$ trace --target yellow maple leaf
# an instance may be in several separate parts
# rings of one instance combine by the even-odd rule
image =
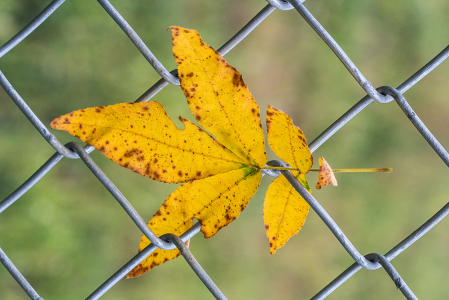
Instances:
[[[300,195],[288,182],[284,176],[280,176],[270,184],[265,198],[264,205],[264,219],[267,236],[270,244],[270,250],[273,255],[278,248],[282,247],[286,242],[302,228],[309,210],[309,205]],[[277,155],[288,163],[291,167],[300,171],[294,171],[292,172],[303,185],[311,192],[305,174],[311,169],[313,162],[312,155],[307,145],[306,137],[300,128],[296,127],[289,116],[269,105],[267,111],[267,132],[269,145],[275,153]]]
[[[222,228],[234,221],[245,208],[259,186],[262,175],[261,169],[273,168],[266,166],[266,155],[259,108],[243,80],[241,74],[214,50],[204,42],[196,31],[179,27],[171,27],[174,57],[177,63],[181,86],[190,109],[198,122],[207,132],[189,121],[179,117],[185,128],[180,130],[176,127],[158,102],[152,101],[145,103],[124,103],[103,107],[86,108],[57,118],[51,124],[52,128],[63,130],[100,150],[105,156],[124,167],[155,180],[172,183],[184,183],[169,196],[147,224],[157,236],[169,233],[180,235],[192,227],[194,218],[201,222],[201,230],[206,238],[212,237]],[[269,185],[264,204],[264,218],[271,254],[283,246],[304,224],[309,208],[307,203],[282,175]],[[268,141],[274,152],[288,163],[294,176],[311,192],[305,175],[311,168],[313,161],[304,133],[294,125],[290,117],[269,105],[267,112]],[[129,273],[127,278],[138,276],[159,265],[180,255],[178,249],[168,250],[157,249]],[[151,243],[146,236],[142,235],[139,252]]]

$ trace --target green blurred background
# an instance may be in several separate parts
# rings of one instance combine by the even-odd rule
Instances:
[[[0,216],[0,246],[44,299],[84,299],[132,257],[136,254],[141,233],[113,198],[80,160],[63,159],[40,181]],[[314,153],[316,163],[321,155],[335,168],[393,167],[393,174],[337,174],[338,187],[327,187],[312,193],[362,254],[373,252],[386,253],[447,203],[447,168],[415,129],[396,104],[372,104],[353,119]],[[0,69],[31,108],[46,125],[61,114],[87,107],[134,101],[160,78],[116,24],[96,1],[71,1],[66,2],[34,32],[0,60]],[[310,142],[361,98],[364,92],[334,55],[295,10],[274,12],[225,57],[241,72],[263,113],[269,103],[291,115],[295,123],[304,131]],[[272,178],[264,177],[260,188],[241,217],[209,241],[198,235],[191,240],[191,252],[229,299],[309,299],[354,262],[314,212],[310,213],[302,230],[274,255],[270,255],[262,217],[264,194]],[[375,86],[400,84],[447,46],[449,38],[449,2],[438,0],[328,0],[305,1],[307,7],[342,47],[368,80]],[[171,24],[196,29],[207,43],[216,48],[220,47],[267,4],[262,0],[225,0],[121,1],[113,0],[113,4],[168,70],[176,68],[171,51],[171,35],[166,30]],[[38,169],[54,152],[1,88],[0,90],[0,199],[4,199]],[[449,222],[447,218],[392,262],[417,296],[427,299],[445,299],[449,293]],[[211,299],[211,295],[181,257],[136,279],[122,280],[104,295],[102,299]],[[404,95],[412,107],[444,146],[448,147],[449,65],[446,61]],[[177,185],[152,181],[116,165],[96,151],[91,156],[147,221]],[[361,270],[333,293],[328,299],[404,299],[384,270],[371,271]],[[50,1],[24,0],[1,0],[0,5],[0,44],[5,43],[39,13]],[[168,86],[152,99],[161,103],[179,127],[178,115],[193,119],[179,86]],[[0,266],[0,299],[27,299],[26,295],[5,269]],[[63,132],[52,131],[62,143],[77,140]],[[309,182],[316,183],[316,174],[308,174]],[[270,150],[268,159],[276,159]]]

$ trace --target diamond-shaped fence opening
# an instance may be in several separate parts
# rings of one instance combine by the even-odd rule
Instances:
[[[449,291],[446,284],[449,264],[446,216],[449,211],[445,173],[449,158],[446,151],[449,107],[448,63],[437,68],[449,55],[448,4],[440,1],[311,1],[304,4],[298,0],[238,1],[68,1],[54,0],[45,9],[42,3],[6,1],[0,5],[0,81],[2,88],[0,105],[1,171],[0,180],[0,260],[5,267],[0,273],[0,299],[63,299],[129,299],[165,298],[182,299],[199,299],[211,297],[210,292],[218,299],[273,299],[322,298],[343,299],[416,298],[444,299]],[[284,175],[312,207],[304,229],[274,255],[270,255],[262,221],[262,201],[270,176],[265,176],[260,189],[240,218],[220,234],[209,240],[193,237],[199,232],[199,223],[181,237],[170,235],[160,240],[145,224],[175,186],[157,183],[115,166],[89,146],[83,147],[66,134],[48,131],[50,121],[59,115],[81,108],[152,99],[162,103],[170,115],[190,116],[174,70],[169,33],[164,31],[171,24],[197,29],[207,43],[217,48],[243,75],[262,112],[269,103],[289,113],[306,134],[315,157],[325,156],[333,167],[393,167],[393,174],[339,175],[339,187],[324,189],[311,195],[285,170]],[[121,280],[129,271],[157,247],[170,247],[180,247],[184,256],[155,269],[138,279]],[[136,256],[137,245],[142,232],[154,243]],[[191,237],[190,252],[181,243]]]

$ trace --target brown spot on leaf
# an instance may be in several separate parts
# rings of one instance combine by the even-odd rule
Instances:
[[[180,169],[177,174],[178,174],[178,176],[182,177],[183,173]]]
[[[269,131],[271,126],[271,120],[268,120],[267,118],[266,123],[267,127],[267,131]]]
[[[134,149],[129,150],[124,153],[124,157],[130,157],[135,156],[142,153],[142,151],[136,148],[132,148]]]
[[[151,167],[150,163],[147,163],[145,166],[145,171],[144,175],[149,177],[151,174]]]
[[[244,84],[241,74],[240,74],[236,72],[233,76],[232,83],[235,87],[244,86]]]

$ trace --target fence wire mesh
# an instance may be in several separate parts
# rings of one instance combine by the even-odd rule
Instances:
[[[75,159],[64,166],[69,169],[71,164],[80,159],[108,191],[118,202],[140,231],[148,237],[152,242],[147,248],[127,261],[122,267],[114,266],[117,271],[108,278],[101,279],[105,281],[97,288],[93,288],[93,292],[85,299],[98,299],[116,284],[143,259],[157,248],[170,249],[177,247],[181,252],[184,258],[203,283],[217,299],[226,299],[224,295],[211,279],[206,271],[202,269],[189,250],[185,246],[183,242],[198,234],[200,226],[199,222],[187,232],[179,237],[168,233],[162,237],[158,237],[147,227],[145,222],[138,212],[143,210],[143,206],[139,209],[135,209],[120,190],[108,177],[96,163],[90,154],[94,149],[90,146],[83,147],[75,142],[70,142],[65,145],[50,132],[45,125],[48,119],[58,116],[40,116],[38,104],[32,101],[34,94],[25,91],[26,96],[22,97],[18,91],[27,90],[27,86],[20,86],[20,89],[14,87],[20,84],[19,78],[9,81],[4,73],[0,70],[0,84],[8,95],[49,145],[57,151],[40,168],[19,187],[0,203],[0,211],[3,217],[11,205],[20,199],[49,172],[64,158]],[[357,67],[343,49],[301,2],[305,1],[293,0],[284,1],[278,0],[267,0],[268,4],[261,9],[245,26],[218,50],[223,56],[241,42],[269,16],[275,10],[296,11],[309,25],[336,55],[356,81],[366,96],[357,102],[331,125],[320,134],[309,145],[312,152],[316,152],[321,145],[340,130],[346,124],[367,107],[372,107],[371,102],[383,104],[395,101],[407,118],[403,118],[396,123],[390,123],[389,126],[398,126],[408,119],[415,127],[423,138],[433,149],[435,153],[431,153],[430,148],[423,148],[418,157],[424,161],[436,153],[447,166],[449,166],[449,154],[421,120],[409,104],[403,94],[416,84],[432,71],[449,56],[449,46],[445,48],[415,73],[396,87],[386,85],[376,89]],[[397,237],[393,248],[382,255],[374,252],[366,255],[361,254],[351,242],[344,232],[330,216],[335,214],[332,210],[329,214],[312,195],[308,193],[288,171],[282,171],[282,175],[278,172],[266,173],[272,176],[285,176],[295,188],[311,206],[315,212],[324,223],[355,262],[315,295],[311,299],[324,299],[332,293],[341,285],[362,268],[369,270],[373,270],[381,268],[388,274],[396,287],[408,299],[418,299],[413,292],[414,286],[410,283],[410,287],[406,284],[403,273],[414,272],[419,273],[422,279],[430,275],[421,272],[421,267],[409,263],[409,268],[397,271],[390,261],[400,254],[419,239],[444,218],[449,212],[449,203],[439,210],[434,210],[434,215],[428,219],[430,214],[419,220],[429,219],[424,222],[418,222],[414,216],[418,215],[421,211],[430,212],[421,207],[412,215],[409,210],[403,212],[406,216],[410,216],[411,220],[400,218],[396,216],[389,216],[394,219],[406,220],[410,225],[406,228],[418,228],[397,244]],[[128,37],[161,78],[137,99],[136,102],[147,101],[160,92],[167,84],[179,85],[176,70],[170,71],[160,62],[116,8],[108,0],[98,0],[99,4],[123,31]],[[25,267],[20,264],[15,264],[14,259],[10,259],[12,252],[0,249],[0,260],[11,275],[31,299],[42,299],[39,293],[39,289],[34,289],[34,282],[41,275],[30,272],[31,268],[27,265],[27,272],[20,272]],[[40,26],[44,26],[46,20],[50,21],[52,16],[64,2],[63,0],[54,0],[26,26],[0,48],[0,59],[12,50],[36,30],[37,32]],[[424,176],[434,176],[439,179],[444,176],[445,168],[427,171],[423,169],[422,165],[412,166],[407,162],[408,169],[405,174],[413,177],[410,173],[415,172],[420,173]],[[19,232],[18,235],[31,235],[32,233],[21,232],[14,226],[21,222],[21,215],[12,215],[13,222],[4,222],[3,232]],[[430,201],[425,204],[433,209],[442,203],[435,200],[440,199],[435,194],[432,198],[431,192],[421,194],[424,202]],[[332,99],[332,91],[326,90],[326,86],[322,85],[323,90],[328,93],[326,100],[318,105],[332,107],[337,101]],[[427,119],[442,118],[445,122],[443,105],[437,112],[425,115]],[[81,30],[79,25],[73,25],[70,33],[66,32],[68,27],[60,30],[72,38],[76,38],[76,31]],[[412,189],[418,187],[414,193],[423,189],[432,190],[433,187],[419,186],[423,184],[417,181],[405,189]],[[396,199],[389,199],[389,202],[406,201],[409,193],[398,193]],[[431,122],[433,126],[438,125],[438,132],[447,133],[447,124]],[[372,154],[378,157],[376,164],[383,159],[382,146],[374,150],[380,154]],[[387,130],[391,129],[387,126],[379,124],[385,120],[369,119],[374,122],[375,126],[381,126]],[[269,165],[282,166],[282,162],[270,161]],[[48,55],[41,64],[48,64],[52,57]],[[70,288],[76,288],[68,284],[65,288],[65,293],[70,294]],[[6,174],[19,169],[15,167],[10,170],[2,170],[2,173]],[[93,58],[108,60],[107,55],[102,51],[100,58]],[[447,265],[447,251],[445,252],[446,261],[438,261],[438,264]],[[404,131],[403,135],[413,135],[418,133],[410,131]],[[425,163],[430,168],[438,164],[433,162]],[[400,155],[387,161],[391,162],[401,159]],[[315,47],[324,47],[315,41],[311,41]],[[0,242],[3,249],[8,247],[1,238]],[[446,86],[446,76],[439,83]],[[3,152],[4,157],[10,157],[12,153]],[[47,93],[58,93],[57,87]],[[26,279],[30,276],[22,276],[27,273],[32,275],[32,280]],[[288,58],[294,66],[295,57]],[[315,247],[311,243],[300,247]],[[302,295],[298,290],[298,295],[311,298],[311,295]],[[221,5],[220,0],[210,5]],[[380,44],[385,42],[380,39],[374,42]],[[444,94],[442,99],[447,101],[448,95]],[[276,297],[283,298],[278,290]],[[90,103],[90,106],[103,104],[101,103]],[[357,30],[357,26],[352,27],[348,30]],[[270,36],[274,37],[283,32],[279,32]],[[263,57],[262,60],[269,60],[271,57]],[[80,87],[75,87],[73,92],[77,92]],[[307,92],[303,92],[301,97],[306,97]],[[265,31],[269,31],[270,27],[263,27]],[[81,108],[77,102],[73,107]],[[359,214],[363,219],[363,212],[355,212]],[[291,40],[297,39],[297,36],[291,36]],[[362,191],[358,196],[363,197],[363,185]],[[404,51],[398,47],[394,51]],[[389,184],[387,180],[383,180],[383,184]],[[53,263],[63,264],[64,262],[58,261]],[[90,34],[82,30],[81,34]],[[420,95],[428,101],[426,95]],[[350,205],[350,201],[341,206]],[[182,286],[182,279],[177,283]],[[26,165],[21,166],[29,171]],[[380,191],[377,196],[383,197]],[[428,241],[430,245],[436,241]],[[2,290],[10,288],[6,285]],[[276,88],[276,83],[270,85]],[[86,176],[81,173],[76,176]],[[95,201],[95,196],[92,196],[92,201]],[[6,293],[0,290],[0,295]],[[70,9],[63,12],[70,13]],[[369,136],[369,132],[365,133],[361,133]],[[323,111],[329,113],[324,107]],[[394,226],[401,227],[399,223]],[[3,116],[8,121],[9,117]],[[388,108],[393,109],[392,104]],[[417,147],[410,144],[409,147]],[[102,160],[99,156],[96,160]],[[316,198],[321,199],[320,194]],[[445,243],[449,242],[446,237]],[[445,288],[440,286],[441,291]],[[318,74],[321,76],[329,74]],[[4,175],[3,180],[8,176]],[[327,270],[320,270],[321,273]],[[27,53],[22,48],[23,53]],[[63,109],[65,104],[61,104]],[[311,123],[314,118],[310,118]],[[45,122],[40,120],[45,118]],[[84,193],[80,197],[85,197]],[[233,270],[238,272],[238,268]],[[128,8],[124,5],[124,9]],[[300,17],[296,14],[296,18]],[[117,51],[121,49],[113,49]]]

